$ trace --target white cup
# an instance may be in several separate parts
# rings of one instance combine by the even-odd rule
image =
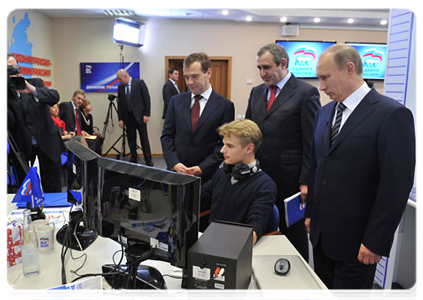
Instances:
[[[48,224],[47,225],[43,225],[35,227],[36,235],[37,233],[38,246],[39,252],[48,252],[54,249],[54,223],[53,226],[52,226]]]
[[[51,224],[55,225],[53,223],[48,221],[49,220],[43,219],[39,219],[32,221],[32,222],[34,226],[34,228],[35,228],[46,225]]]

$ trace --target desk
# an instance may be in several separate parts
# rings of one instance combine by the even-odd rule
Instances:
[[[417,205],[415,201],[409,200],[404,213],[404,217],[400,225],[401,229],[401,237],[399,241],[399,248],[395,264],[397,267],[397,271],[394,276],[393,282],[397,282],[399,284],[405,289],[411,289],[416,283],[416,213]]]
[[[263,236],[253,248],[253,268],[255,272],[255,278],[253,277],[250,284],[249,289],[256,289],[263,285],[263,288],[288,289],[297,289],[316,288],[327,289],[311,268],[302,258],[285,236],[281,235],[274,236]],[[9,268],[7,273],[8,283],[15,289],[48,289],[62,285],[61,278],[61,261],[60,257],[62,246],[55,241],[54,250],[46,253],[40,253],[40,274],[32,277],[24,277],[22,274],[22,267],[19,265]],[[80,257],[82,253],[87,253],[87,260],[83,268],[77,272],[81,275],[89,273],[102,273],[102,264],[108,264],[113,263],[113,255],[115,254],[114,262],[119,262],[121,254],[116,252],[121,250],[120,245],[111,239],[105,238],[99,236],[94,243],[84,251],[72,251],[73,258]],[[291,276],[279,276],[274,273],[273,268],[276,257],[287,257],[285,256],[295,257],[299,261],[304,264],[304,269],[309,275],[309,279],[312,278],[315,285],[309,286],[306,280],[299,279]],[[181,289],[181,280],[170,277],[165,275],[182,275],[181,270],[172,266],[168,263],[159,261],[147,260],[141,264],[152,266],[158,269],[164,276],[168,289],[176,290]],[[84,258],[75,260],[70,257],[70,249],[68,251],[65,262],[67,284],[79,276],[70,273],[71,270],[75,270],[83,264]],[[270,277],[275,284],[273,287],[265,284]],[[13,205],[8,207],[10,211],[14,209]],[[265,268],[266,264],[272,268]],[[290,273],[295,274],[292,268]],[[125,257],[122,262],[125,263]],[[107,285],[104,280],[103,284]],[[295,264],[291,267],[295,268]]]

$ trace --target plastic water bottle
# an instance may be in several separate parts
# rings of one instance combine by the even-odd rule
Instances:
[[[39,255],[38,250],[38,242],[34,226],[33,227],[31,216],[31,210],[24,210],[23,215],[24,216],[23,221],[23,233],[24,239],[22,247],[22,260],[23,274],[26,276],[38,275],[40,271]]]

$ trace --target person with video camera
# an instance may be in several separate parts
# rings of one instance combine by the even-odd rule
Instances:
[[[33,165],[36,157],[38,156],[40,167],[41,181],[44,192],[61,192],[61,145],[62,141],[60,135],[51,118],[49,110],[49,106],[56,104],[60,99],[59,93],[55,90],[47,88],[39,78],[30,79],[26,79],[22,77],[17,61],[12,55],[8,55],[7,60],[7,65],[8,79],[7,83],[8,99],[8,131],[17,147],[17,151],[22,152],[24,163]],[[15,163],[16,171],[18,175],[19,184],[21,184],[25,177],[25,166]],[[16,152],[12,157],[16,158]]]

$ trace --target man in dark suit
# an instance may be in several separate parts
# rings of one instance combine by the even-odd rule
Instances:
[[[74,134],[78,136],[82,134],[81,125],[81,118],[82,118],[80,109],[79,109],[85,99],[85,92],[79,89],[74,92],[71,101],[63,102],[59,104],[59,118],[66,123],[66,131],[76,133]]]
[[[413,116],[408,109],[394,100],[380,94],[367,86],[362,77],[362,61],[356,50],[346,45],[334,45],[326,50],[319,58],[317,73],[320,80],[320,87],[333,101],[320,109],[316,118],[311,157],[311,175],[306,211],[306,225],[309,230],[313,247],[315,271],[328,288],[341,289],[371,289],[377,264],[382,256],[389,256],[395,231],[403,214],[413,182],[415,165],[415,140]]]
[[[41,180],[42,187],[44,192],[61,192],[61,137],[53,122],[50,115],[49,106],[58,102],[60,97],[57,91],[44,86],[42,79],[25,79],[25,88],[21,90],[15,90],[8,83],[8,129],[20,151],[24,154],[24,159],[26,163],[30,162],[33,164],[37,155],[39,160]],[[12,56],[8,56],[7,62],[8,66],[17,66],[17,60]],[[15,165],[18,169],[20,183],[24,180],[26,174],[23,174],[21,169],[16,163]],[[15,76],[21,77],[21,74]]]
[[[234,120],[234,103],[216,93],[210,85],[211,69],[211,61],[205,53],[192,53],[184,61],[184,77],[190,92],[177,95],[171,98],[163,127],[161,139],[163,154],[168,168],[180,173],[192,175],[201,176],[203,184],[210,179],[223,160],[220,150],[223,144],[217,130],[220,126]]]
[[[130,162],[138,162],[138,158],[136,140],[136,133],[137,129],[140,136],[141,146],[146,165],[153,166],[151,151],[148,137],[147,126],[150,115],[150,97],[147,86],[144,81],[140,79],[132,78],[125,69],[120,69],[117,74],[117,78],[121,83],[118,88],[118,109],[119,125],[122,129],[125,125],[127,135],[128,143],[131,153]]]
[[[179,88],[177,84],[177,82],[179,78],[179,70],[176,68],[170,68],[168,72],[169,79],[164,85],[162,91],[164,103],[164,106],[162,119],[165,119],[166,114],[167,110],[170,100],[171,97],[180,93]]]
[[[289,58],[284,48],[277,44],[267,44],[259,50],[257,56],[257,66],[264,83],[253,88],[251,92],[246,113],[246,118],[256,122],[263,134],[263,143],[256,156],[259,160],[262,168],[275,182],[278,188],[277,206],[281,215],[279,227],[280,232],[285,235],[304,258],[308,261],[308,239],[304,222],[301,221],[287,228],[285,221],[284,199],[300,191],[302,200],[306,199],[309,174],[310,148],[312,136],[312,131],[316,112],[320,106],[320,94],[316,88],[296,78],[288,69]]]

